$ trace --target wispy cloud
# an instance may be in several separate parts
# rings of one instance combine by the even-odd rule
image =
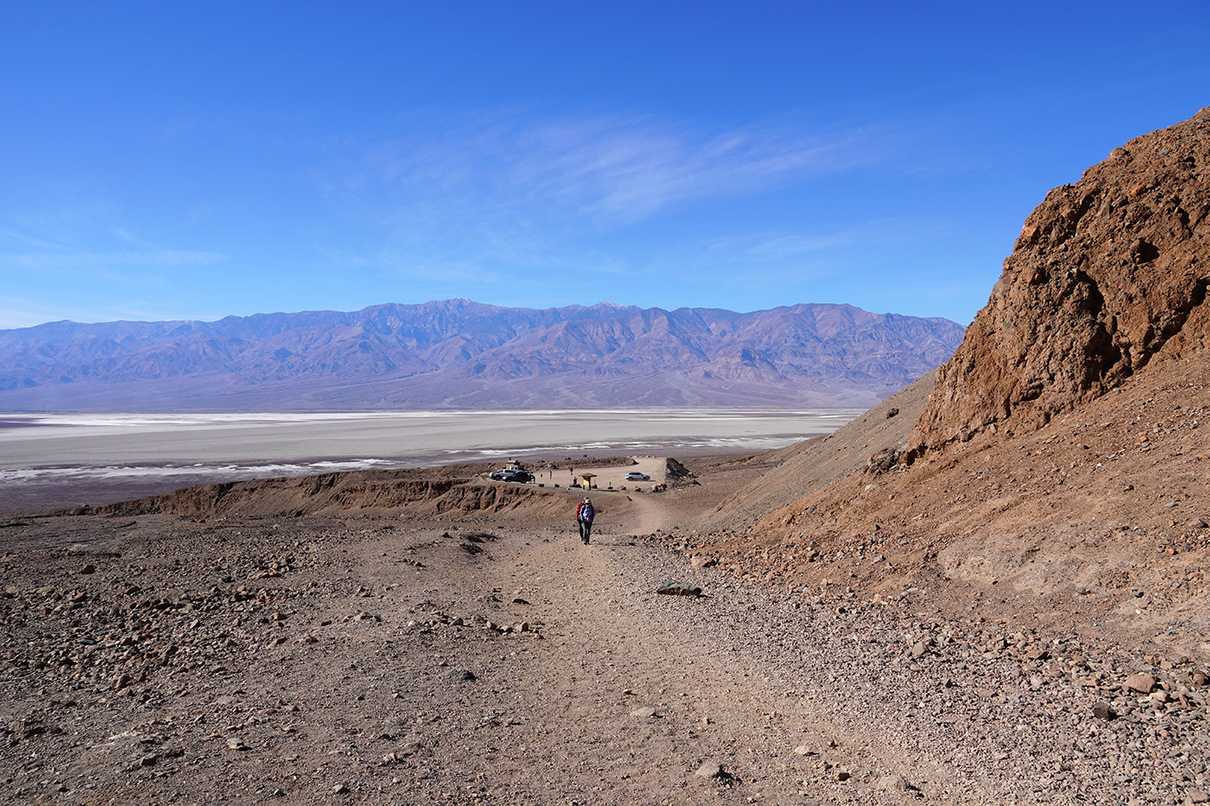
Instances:
[[[684,244],[678,253],[666,242],[648,242],[636,249],[627,229],[659,226],[659,219],[697,210],[716,215],[739,200],[793,186],[802,186],[830,172],[847,170],[882,157],[875,130],[809,135],[796,128],[761,124],[714,130],[648,117],[539,119],[510,112],[452,125],[422,125],[423,134],[337,149],[345,155],[312,170],[335,214],[353,220],[366,237],[341,247],[389,276],[409,276],[420,282],[448,279],[490,284],[540,273],[566,285],[569,275],[622,278],[659,266],[680,265],[699,244]],[[761,262],[825,247],[824,242],[792,233],[754,237],[733,247],[749,252],[735,257]]]
[[[361,172],[349,185],[361,189],[379,182],[403,198],[416,200],[421,211],[459,207],[549,218],[585,217],[596,223],[626,222],[646,218],[684,203],[757,192],[824,172],[847,168],[870,158],[859,134],[812,137],[779,133],[768,128],[750,127],[704,133],[643,118],[532,122],[496,121],[452,132],[438,140],[397,139],[368,149]]]
[[[826,233],[763,233],[721,238],[709,242],[705,247],[707,252],[743,260],[772,261],[787,260],[850,245],[857,241],[858,235],[852,230]]]
[[[19,268],[168,268],[211,265],[225,262],[228,258],[222,253],[202,251],[170,249],[140,251],[69,251],[0,253],[0,263]]]
[[[229,258],[223,252],[165,247],[139,237],[124,229],[117,228],[103,237],[91,239],[88,245],[75,244],[68,240],[9,226],[0,226],[0,267],[31,269],[118,268],[172,268],[211,265],[225,262]]]

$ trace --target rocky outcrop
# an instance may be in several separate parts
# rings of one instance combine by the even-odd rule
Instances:
[[[567,506],[565,499],[527,486],[488,484],[472,477],[425,477],[424,471],[404,470],[321,474],[302,477],[252,480],[190,487],[162,495],[82,510],[86,513],[125,517],[153,514],[163,514],[194,518],[225,517],[295,517],[314,514],[340,514],[356,512],[405,512],[454,518],[465,516],[519,512],[534,515],[560,515]]]
[[[913,455],[964,440],[991,428],[1019,434],[1040,428],[1055,416],[1105,392],[1154,362],[1206,349],[1210,342],[1210,314],[1205,299],[1210,276],[1210,111],[1209,107],[1188,121],[1135,139],[1086,172],[1077,183],[1053,189],[1027,220],[986,307],[976,317],[954,357],[938,371],[936,387],[913,433]]]

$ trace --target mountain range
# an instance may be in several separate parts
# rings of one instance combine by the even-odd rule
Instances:
[[[83,324],[65,321],[0,332],[0,410],[69,411],[280,410],[713,406],[866,406],[888,395],[948,359],[963,337],[963,327],[946,319],[871,313],[849,305],[803,304],[746,313],[710,308],[661,309],[607,304],[541,309],[500,307],[456,299],[411,305],[383,304],[352,312],[320,311],[229,317],[214,322],[180,321]]]

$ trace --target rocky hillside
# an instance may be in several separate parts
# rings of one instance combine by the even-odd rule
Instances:
[[[1204,304],[1210,277],[1210,107],[1184,123],[1137,138],[1112,152],[1107,160],[1089,169],[1077,183],[1053,189],[1027,220],[987,305],[976,317],[955,357],[939,371],[937,386],[915,436],[915,444],[927,448],[967,439],[983,429],[1004,426],[1012,433],[1031,430],[1132,377],[1154,361],[1177,358],[1210,345],[1210,306]]]
[[[951,321],[871,313],[845,305],[799,305],[749,313],[712,309],[646,309],[608,305],[537,310],[488,306],[460,299],[418,305],[382,305],[351,313],[319,312],[230,317],[217,322],[123,322],[88,325],[63,322],[0,332],[0,409],[50,410],[299,409],[367,408],[724,405],[869,405],[945,361],[962,337],[962,328]]]
[[[701,549],[742,572],[793,582],[834,585],[876,596],[928,596],[936,607],[1061,631],[1080,631],[1154,650],[1157,658],[1210,657],[1210,489],[1205,482],[1210,469],[1210,307],[1203,298],[1210,273],[1210,111],[1189,121],[1130,142],[1074,185],[1053,190],[1030,217],[1001,278],[953,359],[936,372],[936,386],[924,403],[928,378],[835,434],[788,454],[780,466],[705,521]],[[756,497],[767,504],[757,513],[747,503]]]

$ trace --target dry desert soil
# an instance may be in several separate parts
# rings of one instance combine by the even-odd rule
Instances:
[[[600,518],[592,545],[580,546],[570,522],[574,500],[566,491],[499,485],[433,471],[351,474],[216,486],[79,515],[14,518],[1,524],[0,797],[8,802],[103,803],[163,802],[436,803],[1182,803],[1207,786],[1207,706],[1195,664],[1127,652],[1115,643],[1028,628],[994,615],[947,619],[914,587],[874,598],[835,585],[786,587],[723,570],[691,555],[693,520],[786,459],[780,454],[693,460],[696,479],[661,494],[597,493]],[[702,595],[660,595],[668,580]]]

